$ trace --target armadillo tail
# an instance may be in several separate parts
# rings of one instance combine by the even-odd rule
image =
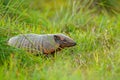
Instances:
[[[16,41],[16,37],[12,37],[14,38],[10,38],[8,41],[8,45],[13,46],[15,45]]]

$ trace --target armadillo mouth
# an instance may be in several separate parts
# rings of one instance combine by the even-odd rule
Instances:
[[[76,45],[76,42],[72,42],[74,43],[69,43],[62,45],[59,46],[60,49],[67,47],[71,47]]]
[[[69,43],[68,46],[69,47],[75,46],[76,44],[76,42],[72,42],[74,43]]]
[[[72,46],[73,46],[77,45],[75,41],[73,44],[72,42]]]

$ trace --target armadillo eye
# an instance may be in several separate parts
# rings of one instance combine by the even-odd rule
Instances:
[[[62,41],[67,42],[67,40],[65,39]]]

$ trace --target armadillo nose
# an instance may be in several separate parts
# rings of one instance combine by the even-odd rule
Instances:
[[[73,45],[74,46],[78,43],[74,42]]]

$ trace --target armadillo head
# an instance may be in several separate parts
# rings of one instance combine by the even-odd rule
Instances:
[[[55,41],[60,44],[61,49],[62,48],[67,47],[71,47],[76,45],[76,42],[74,40],[67,36],[63,34],[55,34],[54,37]]]

